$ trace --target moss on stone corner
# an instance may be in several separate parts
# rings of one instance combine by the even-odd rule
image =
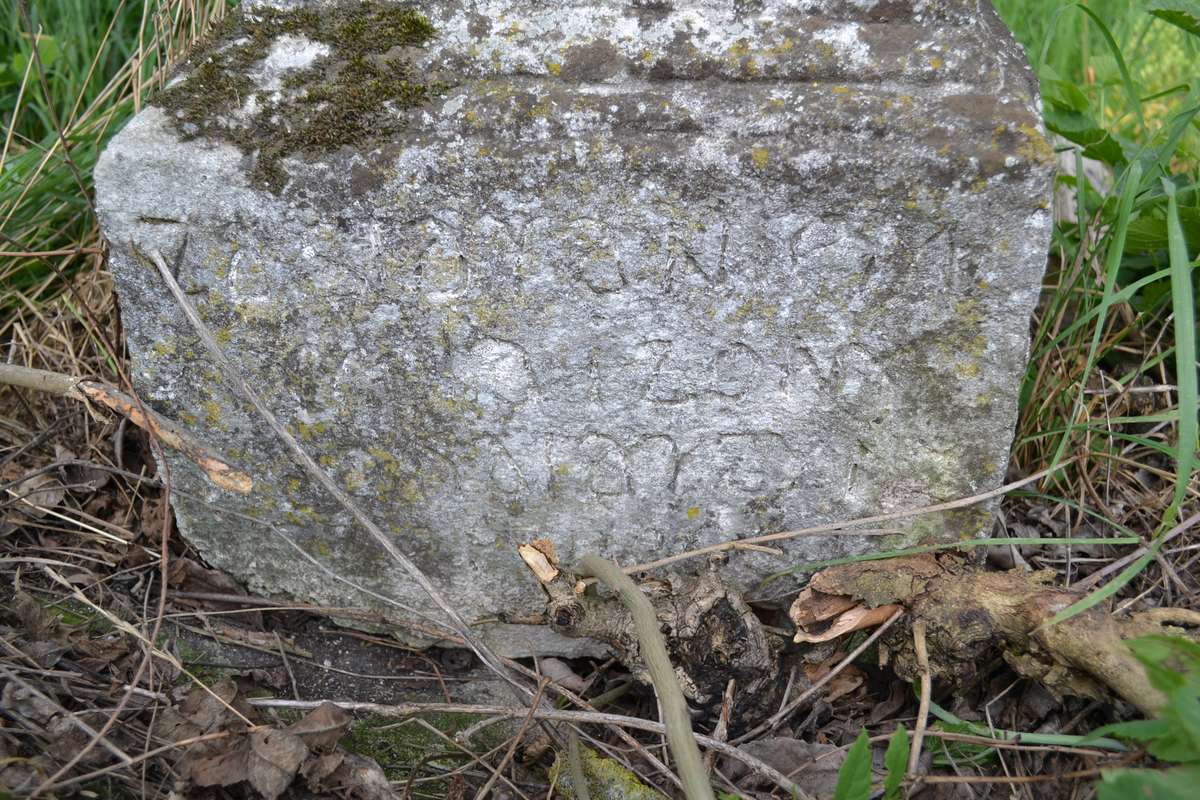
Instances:
[[[327,7],[290,10],[267,9],[234,15],[215,32],[210,42],[184,66],[187,78],[159,93],[152,101],[166,110],[183,138],[207,137],[231,142],[254,160],[250,175],[252,183],[278,194],[288,179],[281,162],[291,154],[318,155],[388,137],[404,127],[401,111],[421,105],[443,87],[426,83],[414,75],[405,49],[424,46],[436,33],[431,23],[413,9],[379,0],[366,0]],[[301,36],[327,46],[330,52],[285,78],[280,92],[260,90],[249,76],[255,65],[267,57],[274,42],[284,35]]]

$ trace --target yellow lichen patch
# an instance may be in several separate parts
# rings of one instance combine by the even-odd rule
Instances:
[[[694,520],[701,515],[701,508],[693,506],[688,508],[686,513],[689,520]]]
[[[784,111],[786,105],[784,99],[780,98],[770,98],[762,107],[763,112],[768,113],[776,113]]]
[[[751,155],[753,163],[756,169],[761,170],[766,168],[770,159],[770,154],[767,147],[760,146],[752,148]]]
[[[851,89],[847,86],[841,85],[833,86],[831,90],[834,94],[844,95],[850,93]]]
[[[937,56],[933,56],[930,60],[930,65],[932,69],[937,70],[941,69],[944,64],[943,60]]]
[[[179,420],[185,425],[189,427],[194,427],[199,419],[193,414],[187,411],[183,411],[178,414]]]
[[[413,505],[421,501],[425,497],[417,481],[410,479],[403,482],[398,488],[400,499],[409,505]]]
[[[1038,129],[1027,123],[1022,123],[1018,127],[1024,138],[1017,150],[1020,156],[1030,162],[1046,164],[1055,164],[1055,155],[1053,149]]]
[[[297,494],[301,489],[301,481],[297,478],[289,478],[286,484],[286,492],[289,494]]]
[[[336,464],[336,458],[328,454],[320,455],[317,460],[320,465],[325,468],[333,468]]]
[[[214,337],[218,343],[224,345],[229,343],[232,339],[232,331],[226,326],[215,331]]]
[[[215,400],[208,400],[203,405],[205,413],[205,423],[211,427],[217,427],[221,420],[221,407]]]
[[[984,314],[978,302],[972,298],[964,298],[955,303],[954,312],[957,319],[966,326],[971,325],[977,325],[984,320]]]
[[[152,349],[155,354],[160,357],[164,357],[174,355],[176,351],[176,346],[173,339],[157,341]]]
[[[765,49],[765,53],[771,56],[778,57],[792,50],[795,45],[795,41],[791,38],[785,38],[783,41],[776,45]]]
[[[954,365],[954,373],[961,379],[965,379],[977,377],[980,372],[979,364],[972,362],[961,362]]]
[[[779,308],[777,304],[770,303],[760,297],[755,296],[747,299],[736,308],[731,315],[732,319],[739,321],[750,319],[758,319],[772,321],[778,316]]]
[[[990,396],[984,393],[979,393],[974,397],[973,405],[977,408],[985,408],[991,404],[991,400]]]
[[[323,422],[308,424],[302,422],[296,424],[297,431],[302,441],[306,442],[310,442],[317,436],[324,433],[327,429],[327,423]]]

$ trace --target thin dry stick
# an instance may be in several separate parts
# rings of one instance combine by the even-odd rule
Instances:
[[[843,535],[883,535],[894,533],[893,529],[881,530],[853,530],[853,526],[868,525],[961,508],[989,500],[1039,480],[1054,472],[1063,469],[1078,458],[1074,457],[1027,477],[981,494],[929,506],[820,525],[806,528],[732,540],[687,551],[660,559],[623,568],[626,575],[646,571],[702,555],[734,549],[744,549],[749,545],[759,545],[771,542],[826,533],[839,533]]]
[[[1103,568],[1072,584],[1070,588],[1077,590],[1086,591],[1099,582],[1106,576],[1123,568],[1139,558],[1148,551],[1149,546],[1142,546],[1127,555],[1108,564]],[[1163,535],[1162,542],[1164,544],[1196,525],[1200,520],[1200,511],[1180,523]]]
[[[174,668],[187,677],[220,705],[243,721],[247,726],[254,727],[254,723],[246,717],[232,705],[224,700],[202,681],[186,668],[178,658],[155,645],[147,636],[136,629],[133,625],[93,602],[63,576],[48,567],[43,567],[43,571],[54,581],[69,591],[74,598],[98,613],[117,630],[132,637],[146,647],[151,656],[156,657],[168,663]],[[107,729],[102,727],[100,734],[106,733]]]
[[[912,625],[915,652],[920,675],[921,694],[918,713],[915,723],[907,770],[909,777],[914,780],[920,780],[916,774],[927,726],[930,705],[931,681],[926,639],[926,622],[918,618]]]
[[[53,372],[11,364],[0,364],[0,383],[31,389],[81,401],[90,399],[126,416],[135,424],[157,437],[166,445],[180,452],[201,467],[213,482],[222,488],[245,494],[252,489],[253,482],[249,475],[231,466],[228,461],[201,444],[180,425],[147,408],[130,396],[103,382],[83,380]]]
[[[532,713],[541,703],[543,693],[548,679],[541,679],[539,683],[527,714],[522,724],[513,737],[504,755],[494,771],[475,796],[475,800],[485,800],[499,776],[504,772],[515,753],[517,747],[533,721]]]
[[[428,703],[410,703],[390,705],[363,702],[319,701],[295,701],[265,698],[248,698],[247,702],[253,706],[267,708],[284,708],[298,710],[312,710],[326,702],[330,702],[347,711],[394,717],[408,717],[421,714],[450,713],[497,716],[508,718],[522,718],[529,713],[528,708],[485,705]],[[538,719],[583,724],[598,724],[625,727],[657,734],[666,733],[666,727],[661,723],[639,718],[600,712],[561,710],[542,705],[532,713]],[[811,796],[800,786],[762,760],[734,746],[700,734],[694,734],[695,739],[699,744],[717,751],[744,764],[753,772],[775,783],[786,792],[793,793],[796,800],[812,800]]]
[[[632,616],[639,641],[641,658],[645,663],[661,706],[661,717],[666,729],[666,737],[688,800],[714,800],[714,796],[692,728],[683,694],[672,666],[654,608],[647,597],[615,563],[594,555],[585,555],[580,562],[583,573],[596,577],[618,594]]]
[[[348,511],[368,532],[392,559],[396,562],[445,614],[456,632],[483,663],[512,686],[523,700],[527,700],[532,694],[473,631],[421,569],[407,555],[400,551],[390,539],[311,457],[270,411],[257,393],[228,359],[176,281],[159,251],[150,252],[149,257],[186,317],[222,373],[247,401],[255,408],[278,438],[282,441],[308,473]],[[134,245],[135,252],[141,253]]]
[[[722,741],[726,741],[728,737],[728,726],[730,719],[736,683],[735,678],[729,678],[723,697],[717,723],[713,731],[713,738]],[[705,760],[706,771],[711,774],[715,765],[715,752],[709,751]]]
[[[903,615],[903,609],[899,609],[885,621],[865,640],[831,670],[775,714],[748,732],[733,740],[733,744],[741,744],[774,729],[791,715],[798,708],[857,658]]]
[[[54,784],[54,789],[59,790],[68,786],[90,781],[129,766],[133,766],[173,750],[181,750],[193,745],[231,737],[241,733],[236,731],[228,730],[196,736],[171,743],[142,753],[132,758],[129,764],[114,764],[72,777]]]
[[[84,722],[74,713],[66,709],[57,702],[23,680],[7,668],[0,667],[0,674],[7,680],[19,686],[38,699],[53,706],[62,717],[66,719],[75,727],[94,739],[120,761],[122,766],[127,766],[133,763],[133,759],[104,736],[100,734]]]
[[[485,760],[490,751],[481,756],[475,753],[433,725],[419,718],[406,721],[410,721],[442,740],[452,747],[461,751],[472,760],[462,768],[439,776],[440,780],[475,764],[479,764],[485,770],[511,788],[516,795],[524,800],[529,800],[528,796],[515,784]],[[406,798],[411,796],[408,792],[408,788],[417,783],[415,766],[406,787]],[[393,729],[406,723],[399,723],[395,725],[383,726],[378,730]]]
[[[678,777],[655,755],[618,725],[612,725],[611,729],[626,745],[652,765],[656,770],[674,785],[682,790],[682,784]],[[601,702],[606,698],[614,699],[628,689],[629,684],[588,700],[552,681],[547,687],[553,692],[586,711],[595,712],[605,704]],[[506,664],[516,671],[536,681],[539,676],[533,671],[516,661],[506,660]]]

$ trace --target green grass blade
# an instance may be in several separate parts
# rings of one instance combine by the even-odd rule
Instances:
[[[1197,382],[1196,321],[1191,272],[1192,268],[1179,218],[1175,185],[1165,178],[1163,183],[1168,199],[1167,221],[1173,316],[1174,323],[1176,376],[1180,414],[1178,425],[1178,451],[1176,467],[1176,481],[1172,502],[1160,525],[1159,534],[1174,524],[1195,468],[1199,420],[1197,414],[1200,404]]]
[[[1158,537],[1143,555],[1127,567],[1116,577],[1100,588],[1062,610],[1049,621],[1044,623],[1044,627],[1054,626],[1075,616],[1110,598],[1141,572],[1154,558],[1161,547],[1162,539]]]
[[[1094,11],[1087,6],[1082,4],[1075,5],[1093,19],[1097,25],[1117,64],[1130,106],[1136,115],[1142,132],[1147,130],[1140,97],[1120,48],[1107,25]]]
[[[1099,345],[1115,295],[1118,271],[1120,267],[1133,206],[1141,183],[1142,171],[1140,163],[1134,161],[1123,174],[1123,188],[1121,192],[1116,223],[1111,238],[1107,245],[1104,289],[1100,304],[1096,311],[1096,321],[1084,370],[1079,380],[1079,388],[1074,410],[1066,432],[1061,438],[1050,463],[1054,465],[1061,463],[1075,428],[1074,420],[1078,418],[1085,405],[1085,394],[1088,384],[1088,379],[1095,365]],[[1082,160],[1077,151],[1077,175],[1083,175]],[[1080,240],[1084,242],[1086,234],[1081,232]],[[1080,217],[1082,231],[1083,213]]]
[[[930,712],[941,721],[953,726],[960,726],[974,735],[998,739],[1005,741],[1019,741],[1025,744],[1056,746],[1088,746],[1120,752],[1127,752],[1128,748],[1120,742],[1110,738],[1092,738],[1091,734],[1085,735],[1053,734],[1037,734],[996,729],[963,720],[940,706],[936,702],[930,701]]]

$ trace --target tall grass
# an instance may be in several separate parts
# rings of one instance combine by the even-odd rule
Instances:
[[[1144,532],[1150,548],[1099,592],[1064,613],[1065,617],[1114,593],[1157,560],[1166,582],[1174,562],[1161,556],[1162,534],[1179,520],[1182,509],[1200,506],[1195,457],[1197,444],[1196,255],[1200,250],[1200,124],[1200,20],[1175,12],[1187,3],[1119,0],[996,0],[996,7],[1024,46],[1040,80],[1047,127],[1059,136],[1059,149],[1081,176],[1085,160],[1109,173],[1109,182],[1059,176],[1079,214],[1055,230],[1044,300],[1036,320],[1032,361],[1024,383],[1015,458],[1030,473],[1073,456],[1078,458],[1038,494],[1068,512],[1072,533],[1090,517],[1112,528]]]
[[[91,171],[105,142],[163,80],[173,62],[227,10],[227,0],[0,0],[0,215],[0,335],[6,334],[11,312],[18,307],[34,308],[64,289],[63,277],[89,264],[100,268],[98,232],[92,206]]]

